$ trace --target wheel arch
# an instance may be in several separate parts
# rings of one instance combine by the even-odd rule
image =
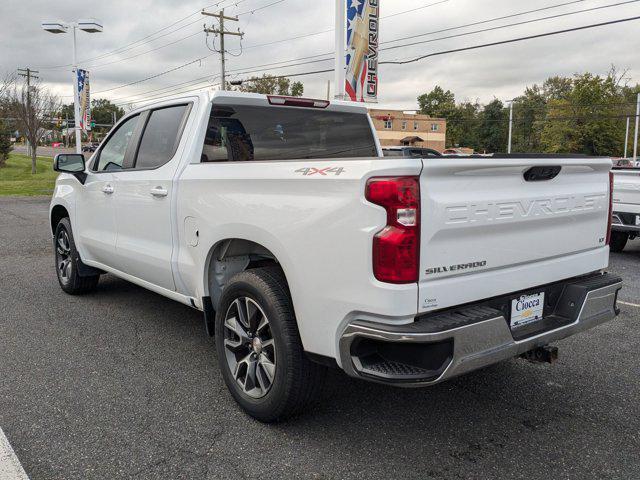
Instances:
[[[223,288],[232,276],[239,272],[254,268],[273,265],[281,269],[287,281],[287,272],[280,259],[271,249],[255,241],[237,237],[224,239],[215,243],[209,250],[205,263],[203,283],[205,295],[210,298],[212,309],[217,309]]]
[[[56,227],[62,218],[66,217],[70,218],[69,212],[65,206],[60,204],[57,204],[52,207],[50,214],[50,225],[52,234],[55,234]]]

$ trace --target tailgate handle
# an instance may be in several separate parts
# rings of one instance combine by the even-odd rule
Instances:
[[[558,176],[562,168],[561,166],[539,166],[535,167],[532,167],[525,171],[523,176],[525,181],[529,182],[550,180]]]

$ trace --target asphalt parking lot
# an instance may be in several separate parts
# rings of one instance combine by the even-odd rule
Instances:
[[[554,479],[593,478],[626,479],[640,478],[640,308],[624,304],[618,320],[559,343],[560,361],[551,367],[512,360],[428,389],[402,390],[352,380],[338,372],[331,372],[320,404],[301,418],[276,426],[262,425],[240,412],[227,392],[218,369],[213,341],[205,336],[200,313],[111,276],[104,276],[96,293],[82,297],[69,297],[57,287],[47,222],[48,198],[0,198],[0,425],[31,479],[208,478],[291,478]],[[621,301],[640,304],[640,239],[621,254],[612,255],[610,270],[626,279]]]

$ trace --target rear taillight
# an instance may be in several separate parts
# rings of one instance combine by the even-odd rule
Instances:
[[[413,283],[418,281],[420,238],[420,200],[419,177],[413,176],[405,177],[387,177],[373,178],[368,181],[366,188],[366,199],[375,204],[384,207],[387,213],[387,226],[375,235],[373,243],[373,269],[376,279],[383,282],[396,284]]]
[[[609,211],[606,236],[606,245],[610,245],[611,233],[612,227],[613,205],[614,180],[614,175],[611,170],[609,173]]]

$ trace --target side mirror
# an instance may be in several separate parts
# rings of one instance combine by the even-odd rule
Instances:
[[[85,169],[85,159],[83,154],[57,154],[54,159],[53,167],[54,171],[55,171],[73,174],[79,172],[83,172]]]
[[[57,154],[54,159],[53,166],[54,171],[71,174],[75,176],[81,184],[85,183],[87,175],[85,172],[85,159],[83,154]]]

